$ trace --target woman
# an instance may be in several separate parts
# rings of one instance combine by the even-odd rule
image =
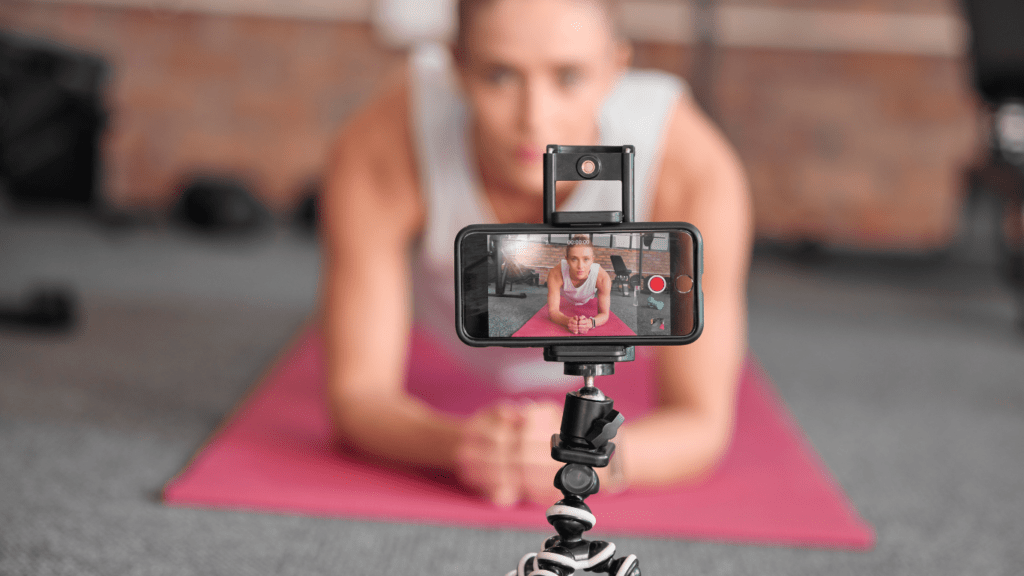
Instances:
[[[601,469],[602,489],[664,484],[694,477],[714,465],[729,443],[737,382],[745,351],[745,282],[751,238],[750,206],[745,180],[735,154],[672,76],[628,70],[631,49],[618,33],[608,4],[599,0],[461,0],[457,41],[451,51],[416,52],[404,80],[362,109],[341,132],[331,162],[324,201],[324,326],[328,351],[328,397],[338,437],[387,464],[439,466],[496,503],[507,506],[524,499],[548,504],[557,496],[550,482],[559,464],[550,459],[550,436],[559,426],[560,406],[540,403],[526,406],[494,405],[466,419],[439,412],[406,392],[404,382],[406,347],[413,318],[461,361],[507,387],[557,382],[561,366],[542,363],[538,349],[467,348],[454,336],[453,238],[463,225],[485,222],[541,222],[542,158],[545,144],[636,145],[636,212],[638,220],[689,221],[705,236],[705,331],[695,345],[656,348],[658,408],[625,424],[617,437],[616,471]],[[588,180],[558,191],[559,210],[616,210],[617,194],[600,194]]]
[[[551,269],[547,278],[549,318],[554,322],[566,328],[571,334],[584,335],[592,329],[605,324],[609,320],[611,281],[610,277],[595,260],[594,250],[589,238],[584,235],[575,235],[569,241],[566,248],[566,258],[561,260],[560,267]],[[597,298],[596,315],[581,313],[593,307],[593,300]],[[563,310],[573,313],[566,315]]]

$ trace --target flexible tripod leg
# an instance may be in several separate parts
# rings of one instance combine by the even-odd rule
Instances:
[[[611,407],[614,403],[593,386],[593,375],[587,376],[584,388],[567,394],[560,433],[552,437],[552,457],[565,464],[555,476],[554,486],[562,492],[563,498],[545,512],[548,520],[558,534],[548,539],[539,553],[529,553],[522,557],[516,569],[506,576],[569,576],[579,571],[606,573],[612,576],[640,576],[639,561],[634,554],[614,559],[616,549],[614,543],[584,539],[582,534],[596,525],[596,518],[584,501],[586,497],[599,492],[599,481],[594,466],[602,467],[607,465],[614,450],[614,444],[610,443],[623,419],[621,415]]]
[[[615,559],[616,547],[614,543],[602,541],[590,541],[582,538],[582,533],[594,526],[596,519],[581,498],[571,497],[559,501],[547,511],[547,518],[559,534],[544,542],[544,549],[538,553],[528,553],[521,558],[516,570],[510,571],[506,576],[568,576],[580,571],[603,573],[613,576],[640,576],[639,559],[633,554]]]

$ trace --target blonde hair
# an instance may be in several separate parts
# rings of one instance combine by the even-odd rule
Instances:
[[[572,248],[581,246],[591,248],[593,254],[593,243],[588,235],[578,234],[571,237],[567,243],[566,252],[566,258],[569,258],[569,252]]]

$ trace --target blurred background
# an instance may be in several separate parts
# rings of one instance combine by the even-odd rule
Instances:
[[[622,24],[635,43],[635,66],[662,69],[683,76],[738,149],[753,183],[758,230],[763,238],[817,240],[870,248],[924,250],[947,246],[955,232],[964,191],[962,169],[982,149],[981,111],[969,77],[967,30],[960,6],[953,0],[751,0],[730,2],[657,0],[624,0],[621,4]],[[409,44],[417,40],[445,37],[452,25],[443,15],[447,1],[306,0],[302,2],[219,0],[102,0],[71,2],[51,1],[4,2],[0,21],[10,46],[36,46],[38,38],[98,57],[106,74],[89,86],[105,119],[99,145],[100,182],[91,199],[119,210],[164,211],[175,201],[182,179],[198,171],[228,172],[245,180],[261,203],[279,214],[292,209],[321,169],[329,142],[343,120],[397,69]]]
[[[320,262],[314,231],[319,180],[332,139],[349,114],[397,74],[411,45],[451,34],[450,2],[437,0],[0,0],[0,325],[0,573],[109,573],[127,566],[234,573],[300,565],[312,573],[331,573],[353,549],[391,562],[391,573],[421,574],[415,562],[399,563],[387,549],[440,550],[437,539],[458,530],[166,509],[157,502],[159,487],[179,469],[314,310]],[[706,573],[1019,573],[1024,535],[1024,345],[1019,336],[1024,138],[1024,9],[1018,0],[621,0],[621,23],[634,42],[634,65],[680,74],[739,152],[752,184],[758,241],[750,282],[750,343],[812,444],[879,537],[875,551],[860,554],[627,540],[667,573],[692,562]],[[523,548],[533,535],[475,534],[481,546]],[[460,566],[458,546],[449,550],[458,573],[504,570],[501,557],[491,566]],[[387,540],[389,548],[354,544],[364,532]]]

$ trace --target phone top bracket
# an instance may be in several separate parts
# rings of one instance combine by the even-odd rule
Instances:
[[[543,189],[544,199],[544,223],[555,226],[596,225],[602,226],[634,222],[634,162],[635,150],[632,145],[616,146],[577,146],[547,145],[543,163],[544,179]],[[582,180],[621,181],[622,189],[621,211],[595,212],[556,212],[556,181],[580,181]]]

